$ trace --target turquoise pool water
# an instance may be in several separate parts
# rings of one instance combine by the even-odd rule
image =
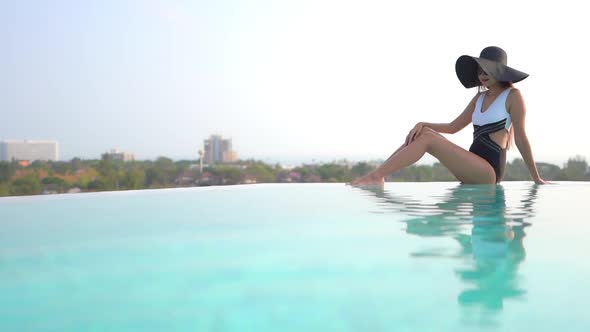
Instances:
[[[538,187],[529,182],[506,182],[499,186],[462,186],[456,183],[388,183],[383,190],[358,189],[339,184],[282,184],[0,198],[0,331],[481,331],[589,331],[590,265],[586,256],[590,251],[590,183],[562,183]]]

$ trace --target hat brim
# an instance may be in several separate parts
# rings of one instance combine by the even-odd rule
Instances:
[[[507,66],[501,63],[482,58],[473,57],[464,54],[457,59],[455,69],[459,80],[467,89],[481,85],[477,71],[478,66],[495,79],[501,82],[509,82],[516,83],[526,79],[529,75],[525,73]]]

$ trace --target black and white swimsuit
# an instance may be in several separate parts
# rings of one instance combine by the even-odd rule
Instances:
[[[496,183],[499,183],[503,178],[506,161],[506,149],[500,146],[489,137],[490,134],[501,130],[509,130],[512,123],[510,114],[506,111],[506,100],[512,88],[507,88],[495,99],[484,113],[482,109],[485,93],[483,93],[478,97],[472,117],[472,121],[474,126],[474,139],[469,151],[481,157],[490,163],[494,170],[496,175]]]

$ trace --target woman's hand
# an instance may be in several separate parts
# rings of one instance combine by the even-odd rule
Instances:
[[[405,143],[406,147],[408,145],[415,140],[416,137],[418,137],[424,127],[422,122],[420,122],[415,125],[415,126],[409,133],[406,138]]]

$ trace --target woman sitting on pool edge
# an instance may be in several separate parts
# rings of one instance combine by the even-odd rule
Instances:
[[[540,184],[548,183],[539,176],[525,129],[525,117],[526,111],[522,95],[518,89],[513,88],[513,84],[528,78],[527,74],[507,66],[507,53],[500,48],[491,46],[483,49],[479,58],[465,55],[459,57],[456,63],[456,73],[461,83],[467,88],[478,87],[478,92],[461,114],[452,123],[418,123],[408,134],[404,143],[378,168],[368,174],[353,181],[351,185],[383,185],[385,176],[402,168],[414,164],[427,152],[439,160],[460,181],[465,184],[496,184],[502,180],[506,163],[506,151],[511,145],[512,135],[535,183]],[[441,133],[453,134],[463,129],[472,122],[474,126],[474,140],[468,151],[446,139]]]

